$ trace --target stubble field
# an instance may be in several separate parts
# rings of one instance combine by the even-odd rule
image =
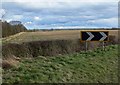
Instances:
[[[51,40],[57,40],[55,39],[60,40],[68,39],[66,40],[71,39],[80,39],[81,36],[80,35],[81,31],[109,31],[109,35],[111,36],[115,36],[115,40],[118,40],[118,30],[56,30],[54,31],[45,31],[31,32],[22,32],[12,36],[5,38],[2,39],[3,43],[11,43],[9,42],[15,43],[28,42],[32,41],[36,41]]]

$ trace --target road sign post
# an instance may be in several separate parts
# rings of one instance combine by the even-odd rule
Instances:
[[[104,42],[102,42],[103,44],[103,50],[105,50]]]
[[[81,31],[81,41],[85,41],[86,45],[85,49],[86,48],[87,51],[88,49],[88,42],[96,41],[101,42],[102,42],[102,46],[104,51],[105,49],[104,42],[108,41],[108,36],[109,32],[107,31]]]
[[[86,48],[85,51],[89,50],[88,49],[88,42],[85,42],[86,47],[84,48]]]
[[[108,31],[81,31],[81,41],[105,41],[103,42],[108,41]]]

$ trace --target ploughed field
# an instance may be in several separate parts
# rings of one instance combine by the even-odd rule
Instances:
[[[7,37],[2,39],[2,42],[5,43],[18,43],[25,42],[36,41],[51,40],[63,40],[66,39],[64,40],[68,39],[66,40],[71,39],[80,39],[81,35],[80,37],[80,32],[83,31],[109,31],[109,33],[111,36],[115,36],[116,41],[118,38],[118,30],[56,30],[54,31],[44,31],[30,32],[23,32]]]

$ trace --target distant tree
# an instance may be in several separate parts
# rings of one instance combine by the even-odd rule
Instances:
[[[24,25],[20,24],[16,25],[12,25],[5,21],[6,22],[2,22],[2,37],[5,37],[16,34],[17,33],[27,31],[26,27]]]

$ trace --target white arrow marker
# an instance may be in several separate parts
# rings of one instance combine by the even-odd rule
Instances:
[[[86,40],[89,41],[95,36],[90,32],[87,32],[87,33],[90,37]]]
[[[102,41],[105,39],[106,39],[107,35],[103,32],[100,32],[100,33],[103,37],[99,40]]]

